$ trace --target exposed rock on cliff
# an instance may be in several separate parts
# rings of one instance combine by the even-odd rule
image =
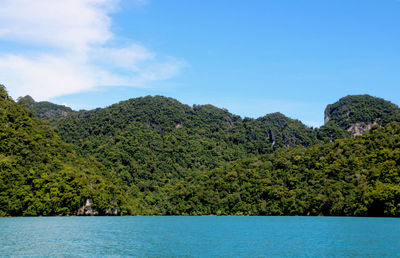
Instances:
[[[94,202],[92,198],[87,198],[80,208],[78,210],[76,215],[81,216],[94,216],[98,215],[115,216],[119,215],[116,198],[111,201],[111,206],[100,212],[95,208],[93,207]]]
[[[18,103],[26,108],[30,109],[33,113],[34,116],[41,119],[46,119],[48,120],[56,118],[65,117],[74,112],[71,108],[68,107],[63,105],[59,105],[49,102],[45,101],[39,102],[35,102],[35,100],[30,96],[28,95],[24,97],[21,97],[18,99]]]
[[[360,136],[366,133],[370,130],[371,130],[373,126],[378,125],[378,123],[376,122],[365,124],[367,123],[361,122],[357,122],[353,124],[352,124],[350,128],[347,129],[348,132],[352,132],[350,133],[354,136]]]
[[[400,110],[398,106],[390,102],[380,98],[373,97],[369,95],[352,95],[343,98],[333,104],[327,106],[325,113],[325,126],[334,125],[338,126],[346,131],[351,132],[353,136],[362,135],[369,131],[374,125],[384,126],[393,121],[400,121]]]
[[[85,202],[78,211],[77,214],[79,216],[85,215],[88,216],[98,215],[99,214],[97,210],[96,210],[92,207],[93,203],[93,200],[91,198],[87,198]]]

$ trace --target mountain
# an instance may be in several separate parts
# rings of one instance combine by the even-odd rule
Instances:
[[[325,126],[336,125],[354,135],[361,135],[370,130],[375,125],[384,126],[393,121],[400,121],[400,110],[398,106],[390,102],[380,98],[373,97],[369,95],[352,95],[342,98],[334,104],[328,105],[325,111]]]
[[[215,167],[219,162],[230,161],[243,157],[271,152],[278,147],[305,146],[312,145],[316,140],[316,133],[299,121],[288,118],[281,114],[272,114],[258,119],[242,118],[211,105],[196,105],[192,107],[182,104],[175,99],[158,96],[154,97],[147,96],[118,103],[107,108],[78,112],[55,121],[56,130],[64,141],[74,144],[85,156],[93,156],[113,170],[117,163],[122,173],[134,175],[152,172],[144,177],[164,176],[170,174],[178,174],[182,171],[194,168],[202,168],[207,169]]]
[[[211,105],[185,105],[174,99],[160,96],[135,98],[106,107],[88,111],[70,112],[64,116],[42,116],[46,121],[32,117],[57,109],[57,105],[47,105],[48,109],[38,109],[34,112],[35,102],[26,96],[17,104],[11,100],[3,88],[0,127],[1,146],[0,167],[0,215],[111,214],[155,215],[326,215],[361,216],[400,216],[399,161],[400,124],[396,122],[398,118],[398,107],[386,101],[368,96],[348,96],[327,107],[326,114],[326,124],[320,128],[312,129],[297,120],[291,119],[280,113],[273,113],[257,119],[243,118]],[[352,137],[356,123],[377,124],[361,137]]]
[[[56,131],[64,141],[75,146],[75,150],[85,157],[93,157],[104,165],[110,173],[114,173],[133,190],[135,199],[142,200],[144,214],[165,214],[165,204],[164,199],[169,185],[184,181],[193,173],[198,170],[202,171],[212,169],[223,163],[271,152],[278,148],[288,148],[299,145],[310,146],[317,142],[316,133],[299,121],[288,118],[278,113],[268,115],[259,119],[243,118],[232,114],[226,110],[209,105],[199,105],[189,106],[181,103],[174,99],[158,96],[153,97],[148,96],[120,102],[109,107],[88,111],[75,112],[63,118],[53,120]]]
[[[171,189],[166,202],[170,204],[166,213],[170,213],[186,215],[206,214],[229,215],[301,215],[350,216],[400,216],[400,123],[393,122],[383,127],[374,127],[362,137],[342,139],[331,143],[319,144],[306,148],[281,149],[271,154],[238,160],[224,164],[212,170],[196,172],[187,179],[187,183],[175,184]]]
[[[0,216],[66,215],[73,215],[78,213],[79,209],[83,208],[83,213],[95,209],[96,213],[104,214],[112,212],[124,213],[120,206],[125,200],[123,187],[115,185],[110,178],[106,177],[104,166],[91,158],[85,159],[73,150],[72,146],[63,142],[53,129],[40,120],[32,116],[31,112],[14,102],[8,95],[4,87],[0,84]],[[89,201],[91,207],[84,207],[84,201]]]
[[[58,105],[50,102],[44,101],[40,102],[36,102],[31,96],[27,95],[28,96],[18,98],[17,103],[26,108],[32,111],[34,116],[41,119],[54,119],[67,116],[69,114],[74,112],[72,109],[63,105]]]

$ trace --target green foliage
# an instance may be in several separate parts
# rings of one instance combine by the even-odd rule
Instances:
[[[70,145],[64,143],[52,129],[44,123],[33,117],[29,112],[9,98],[4,88],[0,87],[0,216],[69,215],[75,214],[86,198],[94,198],[100,213],[104,214],[112,199],[118,199],[119,203],[124,203],[124,196],[121,189],[112,191],[108,188],[116,188],[109,178],[104,176],[105,171],[102,165],[92,159],[84,159],[76,153]]]
[[[74,112],[71,108],[61,105],[54,104],[50,102],[45,101],[39,102],[35,102],[33,98],[31,96],[27,95],[28,96],[18,98],[18,104],[32,111],[33,115],[38,118],[43,119],[56,119],[62,117],[64,117],[73,112]]]
[[[338,102],[327,106],[325,113],[326,124],[334,124],[346,130],[347,130],[354,124],[358,122],[363,122],[367,124],[371,124],[375,123],[379,125],[383,126],[393,121],[400,121],[400,111],[398,106],[390,102],[380,98],[373,97],[369,95],[352,95],[340,99]]]
[[[87,198],[93,199],[93,208],[105,215],[110,209],[118,208],[119,214],[164,215],[308,215],[400,216],[400,206],[399,167],[400,163],[400,124],[392,121],[398,121],[398,107],[388,102],[368,96],[349,96],[327,107],[328,123],[319,129],[312,129],[279,113],[270,114],[257,119],[243,118],[211,105],[186,106],[171,98],[149,96],[121,102],[107,108],[88,111],[71,112],[64,107],[45,102],[36,102],[28,96],[20,99],[18,106],[9,97],[2,86],[0,92],[0,216],[21,215],[59,215],[75,214]],[[374,123],[381,125],[389,124],[384,128],[373,127],[370,133],[362,137],[350,138],[351,134],[347,131],[355,122]],[[55,129],[48,126],[48,122],[39,121],[32,115],[50,120]]]
[[[107,108],[90,111],[77,112],[54,122],[57,131],[63,140],[76,146],[76,150],[80,152],[86,157],[94,157],[114,173],[128,185],[139,189],[135,197],[144,198],[145,206],[151,207],[152,212],[163,212],[163,208],[154,205],[165,196],[164,190],[172,182],[184,180],[196,170],[203,171],[213,169],[222,163],[266,153],[270,153],[278,147],[290,147],[299,145],[308,146],[317,142],[316,133],[299,121],[288,118],[281,114],[272,114],[256,120],[247,118],[243,119],[230,113],[226,110],[217,108],[211,105],[196,105],[192,107],[184,105],[173,99],[158,96],[154,97],[149,96],[121,102]]]
[[[149,178],[158,179],[162,177],[176,177],[184,170],[196,168],[207,169],[215,167],[220,161],[231,161],[242,157],[271,152],[275,141],[277,146],[293,146],[301,144],[308,145],[315,141],[315,136],[313,131],[297,121],[292,120],[281,115],[283,123],[275,126],[273,119],[267,120],[242,119],[224,110],[208,105],[191,107],[184,105],[173,99],[156,96],[134,99],[117,104],[108,108],[91,111],[78,112],[55,122],[57,131],[66,142],[72,143],[87,157],[93,155],[110,169],[118,170],[118,174],[123,174],[126,179]]]
[[[339,126],[333,123],[329,123],[316,129],[315,130],[317,134],[317,138],[321,141],[326,143],[327,142],[331,142],[337,139],[340,139],[347,138],[351,136],[351,132],[345,130]]]
[[[189,107],[169,98],[159,97],[146,97],[122,102],[105,109],[77,113],[56,122],[57,130],[65,141],[72,143],[87,157],[93,156],[131,187],[132,197],[141,205],[136,209],[141,214],[169,214],[194,215],[205,214],[290,215],[397,215],[397,211],[391,206],[392,212],[383,209],[376,210],[375,197],[372,198],[368,204],[364,203],[365,193],[364,188],[368,186],[370,196],[382,196],[394,189],[385,185],[375,189],[376,184],[357,174],[352,162],[357,160],[364,170],[368,170],[371,163],[366,159],[363,152],[353,151],[355,147],[361,148],[371,140],[369,138],[351,139],[333,142],[336,139],[350,137],[349,133],[339,126],[333,123],[316,130],[308,128],[298,121],[290,119],[279,113],[274,113],[258,119],[241,118],[221,109],[208,105]],[[338,155],[338,162],[332,158],[327,163],[323,162],[331,152],[336,153],[337,144],[342,144],[351,157]],[[364,180],[366,185],[358,185],[357,180]],[[344,173],[338,177],[330,178],[339,173]],[[332,142],[324,145],[318,144],[322,142]]]
[[[344,139],[325,144],[320,144],[307,148],[280,149],[274,153],[258,157],[239,160],[224,164],[217,168],[209,171],[199,171],[190,177],[187,184],[175,184],[169,192],[168,201],[171,205],[164,213],[185,214],[218,214],[227,215],[234,214],[257,215],[319,215],[342,216],[400,216],[400,123],[393,122],[384,128],[375,128],[366,136],[353,139]]]

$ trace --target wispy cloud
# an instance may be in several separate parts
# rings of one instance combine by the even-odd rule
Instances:
[[[32,95],[35,99],[42,100],[57,96],[79,92],[101,86],[121,86],[144,87],[150,82],[169,79],[179,74],[181,70],[185,65],[185,61],[172,57],[163,57],[139,44],[131,44],[127,46],[110,48],[106,45],[114,39],[114,34],[110,31],[111,20],[109,14],[118,10],[118,0],[65,0],[61,1],[49,0],[0,0],[0,40],[11,43],[16,42],[31,46],[35,49],[46,49],[45,52],[23,52],[15,54],[0,52],[0,73],[1,83],[5,84],[10,92],[14,97],[26,94]],[[146,4],[148,0],[135,0],[140,5]]]

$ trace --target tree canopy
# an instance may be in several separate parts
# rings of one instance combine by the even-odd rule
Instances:
[[[46,102],[36,102],[29,96],[19,99],[17,104],[9,96],[2,85],[0,91],[0,216],[39,215],[76,215],[87,200],[93,201],[92,207],[99,214],[106,215],[117,209],[118,214],[149,215],[327,215],[354,216],[400,216],[399,166],[400,162],[400,124],[398,118],[399,108],[392,103],[366,95],[346,97],[327,107],[328,122],[320,128],[309,128],[299,121],[287,117],[280,113],[273,113],[257,119],[243,118],[211,105],[185,105],[174,99],[160,96],[131,99],[108,107],[87,111],[73,111],[66,107]],[[359,122],[375,124],[370,131],[362,136],[352,137],[347,128]]]

